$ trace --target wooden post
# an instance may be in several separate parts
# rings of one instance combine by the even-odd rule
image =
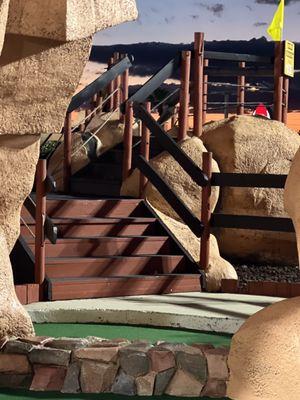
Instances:
[[[282,121],[282,115],[283,93],[283,56],[284,42],[275,42],[275,49],[274,72],[274,119],[278,121]]]
[[[225,119],[229,117],[229,102],[230,98],[229,93],[225,93],[224,96],[224,117]]]
[[[36,177],[36,210],[35,221],[36,225],[35,234],[35,283],[41,285],[42,285],[45,279],[45,242],[44,229],[46,214],[46,189],[47,167],[47,161],[44,159],[40,159],[37,164]]]
[[[196,32],[194,40],[194,136],[200,137],[202,135],[203,127],[203,95],[204,69],[204,32]]]
[[[114,90],[114,81],[111,81],[108,86],[108,96],[111,96],[110,99],[108,101],[108,112],[111,112],[114,108],[114,97],[110,95],[112,95],[112,94]],[[114,59],[115,58],[111,57],[108,62],[108,69],[111,69],[114,63]]]
[[[209,266],[210,248],[210,222],[212,210],[211,209],[211,185],[210,183],[212,175],[212,153],[203,152],[203,158],[202,169],[209,179],[209,182],[207,186],[202,188],[202,194],[201,217],[201,221],[204,226],[204,230],[201,238],[200,253],[200,269],[207,270]]]
[[[245,85],[246,81],[245,76],[239,76],[237,81],[238,85],[237,92],[237,103],[238,101],[237,114],[240,115],[244,115],[245,109]],[[245,62],[240,62],[238,67],[245,70],[246,64]]]
[[[191,57],[191,51],[183,51],[182,54],[181,77],[180,103],[179,118],[179,128],[178,141],[185,139],[187,135],[188,126],[189,106],[189,91],[190,79]]]
[[[202,120],[203,126],[206,122],[208,107],[208,79],[209,79],[207,74],[205,74],[203,80],[203,109]],[[206,59],[204,61],[204,67],[208,67],[209,65],[209,61],[210,60]]]
[[[171,129],[175,127],[177,120],[178,113],[178,109],[176,105],[174,109],[174,114],[172,115],[171,122]]]
[[[121,81],[121,102],[122,104],[128,99],[129,95],[129,69],[128,69],[122,74]],[[123,124],[125,121],[125,116],[123,113],[120,118],[120,120]],[[121,56],[123,57],[123,58],[127,56],[125,55]]]
[[[117,110],[119,108],[120,104],[120,92],[121,80],[121,76],[119,75],[115,78],[114,83],[114,91],[116,90],[113,97],[114,98],[113,103],[113,110]],[[114,64],[118,63],[118,62],[120,59],[120,55],[117,51],[115,54],[114,52]]]
[[[289,99],[289,84],[290,82],[288,77],[286,76],[284,76],[283,81],[283,99],[282,118],[282,122],[287,125],[288,119]]]
[[[128,177],[130,173],[132,166],[132,153],[133,131],[133,125],[134,121],[133,108],[133,103],[131,102],[127,102],[126,105],[125,123],[124,134],[124,142],[123,165],[123,181],[125,181]]]
[[[65,120],[64,133],[64,154],[63,175],[63,180],[64,192],[69,194],[70,190],[71,166],[72,158],[72,113],[67,113]]]
[[[149,161],[150,155],[150,131],[147,127],[145,123],[143,121],[142,126],[142,130],[141,147],[140,154],[148,161]],[[140,198],[143,198],[144,196],[145,189],[148,182],[148,180],[140,171]],[[152,103],[148,102],[145,105],[146,110],[150,115],[151,111],[151,104]]]
[[[96,106],[97,108],[96,114],[101,114],[102,111],[103,97],[101,92],[97,94]]]

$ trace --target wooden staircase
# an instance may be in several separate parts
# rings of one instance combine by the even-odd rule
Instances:
[[[197,265],[176,240],[168,229],[158,218],[143,200],[115,198],[107,199],[90,199],[55,195],[47,198],[47,213],[58,229],[58,239],[55,245],[46,240],[46,300],[61,300],[106,297],[200,291],[202,287],[202,276]],[[26,243],[27,251],[34,256],[34,238],[30,235],[27,227],[22,224],[21,231],[22,240]],[[23,218],[34,234],[34,221],[23,209]]]

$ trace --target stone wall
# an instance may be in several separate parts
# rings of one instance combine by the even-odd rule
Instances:
[[[190,345],[161,342],[152,345],[144,341],[136,341],[130,342],[125,339],[109,340],[93,337],[82,339],[39,337],[10,340],[3,344],[0,353],[0,388],[26,389],[33,391],[55,391],[65,393],[111,393],[123,395],[131,395],[148,396],[165,394],[174,396],[193,397],[224,397],[226,393],[227,382],[229,378],[229,372],[227,364],[229,349],[224,347],[218,348],[208,344],[198,344]]]

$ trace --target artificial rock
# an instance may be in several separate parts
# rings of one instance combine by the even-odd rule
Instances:
[[[209,123],[204,127],[203,141],[205,146],[213,155],[222,173],[284,174],[288,174],[293,159],[300,145],[300,138],[298,134],[279,122],[251,116],[237,116],[222,121]],[[233,229],[217,229],[213,231],[217,238],[221,254],[225,256],[247,262],[267,262],[272,264],[297,265],[297,255],[295,235],[291,233]],[[227,187],[222,189],[219,202],[216,211],[225,214],[286,217],[283,190],[277,189],[253,188],[235,188]]]
[[[0,0],[0,57],[1,55],[3,45],[6,29],[8,15],[9,3],[10,0]]]

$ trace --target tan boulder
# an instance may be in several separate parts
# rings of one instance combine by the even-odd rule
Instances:
[[[9,252],[11,251],[20,233],[20,214],[23,203],[26,198],[30,193],[32,189],[36,167],[39,155],[39,147],[40,143],[39,136],[35,135],[0,135],[0,225],[5,235]]]
[[[0,56],[1,54],[3,45],[6,29],[8,15],[9,1],[11,0],[0,0]]]
[[[209,266],[206,272],[207,289],[211,292],[216,292],[220,290],[222,279],[238,279],[237,274],[234,268],[230,263],[220,256],[217,240],[212,234],[210,237],[210,255]],[[169,229],[181,244],[196,262],[200,263],[200,241],[186,225],[165,215],[155,208],[154,210]]]
[[[192,178],[188,175],[174,158],[168,152],[164,152],[151,160],[150,163],[153,167],[160,175],[172,188],[178,196],[193,213],[200,218],[201,214],[201,198],[202,188],[195,183]],[[152,184],[148,183],[146,190],[146,197],[153,207],[167,215],[175,219],[180,220],[180,219],[173,209],[160,194]],[[201,140],[196,137],[181,142],[179,146],[201,169],[202,165],[202,155],[206,150]],[[121,194],[125,196],[139,197],[139,182],[140,172],[135,170],[127,180],[123,184],[121,190]],[[214,209],[218,200],[219,192],[219,188],[212,188],[212,209]],[[217,163],[213,160],[213,172],[219,172]]]
[[[137,18],[136,0],[48,0],[45,8],[45,0],[11,0],[10,5],[7,29],[8,33],[38,37],[62,41],[71,41],[88,37],[99,31]]]
[[[284,195],[285,204],[285,208],[288,213],[292,219],[295,228],[298,250],[298,260],[300,260],[300,206],[299,208],[300,200],[300,148],[296,154],[291,167],[286,183]]]
[[[298,297],[276,303],[262,310],[248,319],[232,339],[228,363],[229,361],[230,377],[227,392],[227,396],[234,400],[299,400],[300,384],[299,378],[300,372],[300,298]]]
[[[63,44],[50,40],[14,35],[6,35],[0,63],[0,132],[10,134],[31,134],[54,133],[60,132],[63,125],[65,113],[72,97],[77,87],[91,49],[92,39],[88,38]]]
[[[222,121],[210,123],[205,126],[203,141],[207,149],[212,152],[222,172],[233,173],[283,174],[288,174],[292,160],[300,144],[300,136],[281,123],[250,116],[239,116]],[[297,255],[295,235],[290,233],[229,229],[218,229],[214,231],[217,238],[222,255],[244,261],[297,265]],[[224,214],[270,216],[287,217],[284,208],[283,190],[274,189],[246,188],[228,188],[222,189],[217,211]]]

